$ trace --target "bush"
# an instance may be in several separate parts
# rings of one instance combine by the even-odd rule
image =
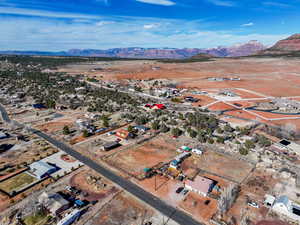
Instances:
[[[151,124],[152,129],[157,130],[160,128],[159,120],[158,122],[157,120],[155,121]]]
[[[179,128],[173,128],[172,131],[171,131],[173,136],[179,136],[183,133],[182,132]]]
[[[255,144],[250,140],[246,140],[245,142],[245,146],[247,149],[251,149],[255,148]]]
[[[162,124],[160,128],[161,132],[166,133],[170,130],[169,127],[168,127],[164,124]]]
[[[84,130],[83,133],[83,137],[89,137],[90,135],[88,131],[86,130]]]
[[[210,138],[208,141],[209,144],[214,144],[214,139]]]
[[[242,155],[246,155],[250,152],[245,148],[240,148],[239,151],[240,154]]]

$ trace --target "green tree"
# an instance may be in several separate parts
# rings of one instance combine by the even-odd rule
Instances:
[[[222,128],[218,127],[217,129],[217,133],[222,134],[223,134],[224,130],[223,132]]]
[[[160,128],[161,132],[166,133],[170,130],[169,127],[167,127],[165,123],[163,123]]]
[[[189,132],[190,137],[192,138],[196,138],[197,136],[197,132],[193,129],[192,128]]]
[[[155,120],[151,125],[152,129],[157,130],[160,128],[160,124],[159,121]]]
[[[178,128],[173,128],[171,132],[173,136],[180,136],[182,133],[182,131]]]
[[[134,130],[133,126],[129,125],[127,129],[129,133],[133,133],[134,131]]]
[[[208,141],[209,144],[214,144],[214,139],[213,138],[209,138]]]
[[[70,134],[70,130],[68,126],[67,125],[63,127],[63,134],[66,135]]]
[[[239,153],[242,155],[247,155],[249,152],[247,149],[242,147],[242,148],[239,149]]]
[[[246,145],[244,146],[248,149],[252,149],[255,148],[255,143],[254,145],[253,141],[250,140],[246,140],[244,145]]]
[[[109,118],[107,116],[103,116],[102,119],[102,123],[104,127],[109,127]]]
[[[218,137],[217,139],[217,143],[224,143],[224,138],[222,137]]]
[[[86,130],[84,130],[83,133],[83,137],[89,137],[90,135],[88,131]]]

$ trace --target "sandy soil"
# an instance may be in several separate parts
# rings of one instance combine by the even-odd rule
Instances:
[[[211,151],[207,151],[200,157],[191,157],[187,159],[183,162],[182,167],[184,171],[190,167],[194,168],[198,168],[204,171],[208,171],[219,176],[223,176],[225,178],[239,182],[243,180],[249,173],[253,167],[252,165],[243,161],[238,160],[228,156]]]
[[[255,225],[290,225],[288,223],[280,221],[271,221],[263,220],[259,222]]]
[[[134,176],[136,176],[143,172],[143,169],[148,167],[149,168],[154,166],[162,162],[167,162],[174,158],[177,154],[176,149],[176,142],[172,142],[174,141],[168,137],[162,136],[154,139],[146,143],[139,147],[134,149],[130,149],[116,153],[106,159],[106,162],[113,166],[122,170]]]
[[[125,193],[123,193],[118,195],[110,202],[96,215],[91,224],[96,225],[103,225],[128,224],[143,224],[142,221],[146,221],[153,216],[154,212],[150,209],[146,207],[141,203]]]
[[[87,183],[86,177],[90,174],[98,176],[96,173],[89,170],[85,170],[78,173],[76,174],[71,178],[70,183],[71,186],[74,186],[83,191],[89,194],[88,195],[88,196],[84,198],[89,201],[99,200],[103,199],[112,194],[117,193],[118,189],[112,186],[111,182],[103,178],[101,178],[106,185],[107,183],[107,188],[101,189],[102,190],[97,190],[94,186]]]
[[[216,111],[231,110],[235,110],[236,108],[223,102],[216,102],[216,103],[209,106],[208,109],[212,111]]]
[[[204,197],[190,191],[185,200],[182,201],[179,206],[186,211],[193,215],[197,220],[202,221],[205,223],[211,219],[213,215],[217,212],[217,200],[210,198]],[[205,204],[205,200],[206,201],[208,200],[210,201],[208,205]]]
[[[42,124],[43,125],[38,125],[37,128],[43,131],[53,133],[51,132],[55,132],[62,131],[64,126],[69,126],[70,128],[73,124],[73,121],[71,121],[67,119],[61,119],[63,120],[59,120]]]

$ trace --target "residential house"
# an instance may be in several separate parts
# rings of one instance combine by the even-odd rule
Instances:
[[[102,150],[107,151],[111,150],[120,146],[120,143],[116,141],[112,142],[110,142],[105,144],[102,146]]]
[[[45,162],[41,161],[37,161],[29,165],[30,170],[29,172],[33,175],[39,179],[41,179],[48,176],[53,173],[57,171],[57,169],[56,167],[49,164]]]
[[[206,196],[212,191],[215,184],[215,181],[212,180],[205,177],[198,176],[193,180],[195,181],[187,180],[185,183],[185,188],[192,191],[204,196]]]
[[[54,217],[70,207],[70,202],[65,199],[58,193],[48,194],[50,193],[44,192],[38,197],[38,202],[42,204]]]
[[[281,197],[277,198],[272,208],[273,211],[279,214],[285,215],[286,216],[291,219],[299,222],[300,220],[300,205],[290,200],[289,199],[287,196],[279,196]]]
[[[300,145],[294,142],[283,139],[284,140],[279,141],[279,142],[274,144],[274,147],[279,148],[279,149],[284,151],[296,153],[296,154],[300,155]]]
[[[56,224],[58,225],[69,225],[71,224],[81,216],[82,210],[76,209],[71,212],[65,215],[65,217]]]
[[[126,130],[122,129],[120,130],[118,130],[115,135],[118,137],[123,138],[121,139],[126,139],[133,138],[134,136],[134,135]]]

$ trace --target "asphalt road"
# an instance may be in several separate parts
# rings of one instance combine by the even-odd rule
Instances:
[[[7,113],[7,112],[4,107],[0,104],[1,118],[2,116],[3,121],[8,123],[11,122],[11,121]]]
[[[30,128],[29,130],[47,141],[61,150],[72,156],[87,166],[99,173],[119,186],[139,199],[143,201],[157,210],[166,216],[169,217],[176,222],[181,225],[203,225],[195,220],[190,216],[182,211],[175,208],[169,205],[160,199],[151,194],[135,184],[126,179],[122,177],[117,175],[108,169],[102,166],[88,157],[86,157],[73,149],[69,146],[63,143],[36,129]],[[0,103],[0,109],[3,120],[7,122],[11,122],[4,107]]]

